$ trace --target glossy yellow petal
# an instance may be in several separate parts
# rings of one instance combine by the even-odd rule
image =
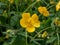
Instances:
[[[40,27],[40,22],[39,21],[35,23],[34,24],[35,27]]]
[[[59,11],[60,7],[60,1],[59,1],[56,6],[56,11]]]
[[[56,7],[56,11],[59,11],[60,7],[57,3]]]
[[[26,23],[27,21],[23,19],[20,20],[20,25],[25,28],[26,27]]]
[[[48,12],[46,7],[39,7],[38,10],[42,15],[43,13],[43,16],[47,16],[45,17],[49,16],[49,12]]]
[[[42,14],[46,17],[50,16],[49,15],[49,12],[47,11]]]
[[[44,7],[40,6],[39,8],[38,6],[38,11],[42,14],[46,11],[47,11],[46,7]]]
[[[22,15],[22,19],[20,20],[20,24],[22,27],[26,27],[30,20],[30,13],[23,13]]]
[[[34,21],[39,19],[37,15],[38,14],[34,14],[33,13],[32,18]]]
[[[27,27],[26,30],[31,33],[35,31],[35,27],[33,26],[29,26],[31,27]]]
[[[22,18],[26,19],[30,18],[30,13],[23,13],[22,16]]]
[[[31,18],[31,23],[32,21],[33,26],[38,27],[40,27],[40,22],[38,17],[37,14],[33,14]]]

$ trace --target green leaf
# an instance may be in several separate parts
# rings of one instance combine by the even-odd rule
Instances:
[[[51,19],[48,19],[46,22],[46,26],[50,26],[51,24]]]
[[[0,9],[0,14],[4,13],[3,12],[3,9]]]
[[[10,20],[10,24],[11,26],[15,26],[17,23],[19,19],[19,16],[17,15],[13,15],[15,16],[12,16]]]
[[[52,23],[51,24],[52,30],[55,30],[55,27],[54,22],[55,18],[52,18]]]
[[[7,18],[8,16],[6,10],[3,14],[3,16]]]
[[[57,37],[53,37],[49,38],[46,42],[47,43],[52,43],[56,38]]]
[[[10,45],[6,42],[5,41],[3,45]]]
[[[0,16],[0,20],[1,24],[5,24],[6,22],[6,18],[4,16]]]
[[[17,4],[19,1],[20,0],[15,0],[15,4]]]
[[[19,35],[18,35],[15,40],[12,44],[13,45],[26,45],[26,41],[24,37]]]

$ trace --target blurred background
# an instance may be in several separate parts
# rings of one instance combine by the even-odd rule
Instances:
[[[59,42],[60,44],[60,10],[58,11],[56,11],[56,8],[55,8],[57,4],[59,1],[60,0],[0,0],[0,45],[56,45],[60,45]],[[25,12],[29,12],[31,15],[35,13],[39,16],[39,20],[41,21],[41,26],[38,28],[36,28],[36,31],[32,33],[27,32],[27,40],[26,39],[26,34],[25,29],[21,27],[20,23],[20,19],[23,18],[21,16],[23,15],[21,14]],[[42,15],[38,12],[38,7],[40,7],[41,6],[46,7],[48,10],[50,14],[49,15],[51,16],[47,17],[46,17]],[[54,24],[54,20],[58,19],[56,20],[59,20],[55,23],[57,24]],[[42,35],[43,33],[44,37],[46,34],[47,36],[43,38]],[[46,33],[43,32],[47,31],[46,32]],[[25,43],[27,42],[27,44]]]

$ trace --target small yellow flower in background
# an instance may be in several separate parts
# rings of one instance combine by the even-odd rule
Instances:
[[[13,36],[15,34],[13,30],[9,29],[8,28],[6,32],[9,33],[11,33]]]
[[[6,9],[4,12],[6,13]]]
[[[5,38],[8,39],[9,37],[9,35],[6,35]]]
[[[48,34],[47,31],[44,31],[42,35],[42,38],[46,38]]]
[[[54,4],[56,2],[54,0],[50,0],[50,4]]]
[[[22,19],[20,20],[20,24],[24,29],[25,27],[28,32],[34,32],[35,31],[35,27],[40,27],[40,22],[38,17],[37,14],[33,14],[30,18],[30,13],[23,13],[22,15]]]
[[[59,18],[56,18],[54,22],[57,26],[60,26],[60,22]]]
[[[59,11],[60,7],[60,1],[59,1],[56,6],[56,11]]]
[[[42,0],[36,0],[38,2]]]
[[[49,16],[49,12],[48,12],[46,7],[44,7],[40,6],[39,8],[38,6],[38,11],[42,14],[44,14],[42,15],[46,17]]]
[[[11,30],[9,28],[6,32],[9,33],[7,32],[11,32]]]
[[[10,3],[13,3],[15,1],[13,0],[9,0]]]
[[[51,1],[50,4],[54,4],[54,1]]]

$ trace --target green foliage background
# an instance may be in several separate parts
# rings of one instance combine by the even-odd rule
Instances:
[[[37,2],[36,0],[13,0],[15,1],[11,4],[8,0],[0,0],[0,45],[26,45],[26,44],[26,40],[28,44],[27,45],[60,45],[59,42],[60,44],[60,26],[56,26],[54,23],[55,18],[58,17],[60,18],[60,10],[57,12],[55,8],[56,5],[59,0],[54,0],[55,3],[54,4],[50,4],[50,0],[41,0]],[[25,29],[24,29],[20,26],[20,22],[21,16],[23,12],[27,12],[31,13],[31,15],[35,13],[39,16],[39,20],[41,21],[41,27],[40,28],[36,28],[36,31],[32,33],[28,33],[27,36],[27,41],[26,38],[26,34]],[[50,12],[50,16],[49,17],[45,17],[41,15],[38,11],[38,7],[40,6],[44,6],[47,7],[49,12]],[[48,33],[48,37],[44,39],[38,36],[41,36],[44,31],[47,31]],[[9,38],[7,39],[4,37],[8,34]],[[11,30],[11,32],[7,33],[6,31],[9,30]]]

